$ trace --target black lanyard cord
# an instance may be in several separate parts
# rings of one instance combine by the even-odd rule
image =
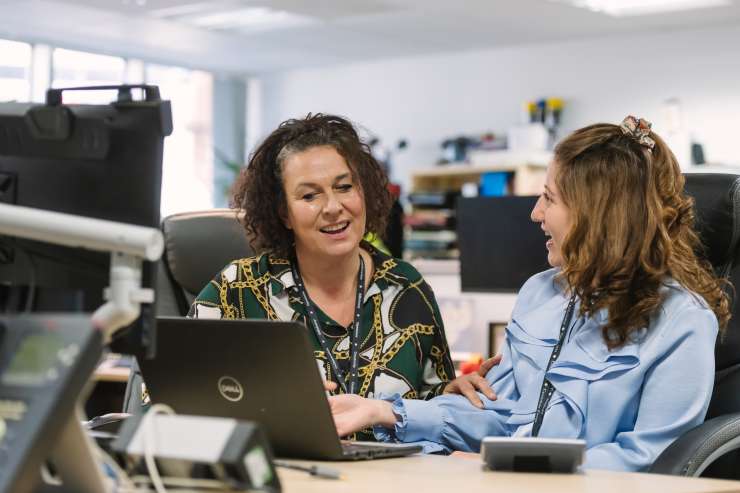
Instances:
[[[340,386],[345,393],[353,394],[357,392],[358,378],[359,354],[360,326],[362,306],[364,295],[365,271],[364,261],[361,254],[359,258],[358,281],[356,294],[354,318],[352,325],[349,330],[350,338],[350,365],[349,386],[347,386],[345,372],[341,370],[330,346],[321,328],[316,311],[316,306],[310,299],[299,272],[297,259],[294,258],[291,266],[293,277],[305,306],[308,320],[328,360]]]
[[[547,406],[554,392],[554,387],[550,381],[544,378],[538,401],[535,418],[532,429],[532,436],[536,437],[539,433]],[[554,347],[550,356],[545,373],[549,370],[554,362],[558,358],[574,313],[576,298],[575,293],[571,298],[568,305],[561,325],[558,342]]]

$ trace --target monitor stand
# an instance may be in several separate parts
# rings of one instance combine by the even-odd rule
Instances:
[[[110,493],[114,490],[108,487],[102,473],[102,465],[97,457],[95,445],[82,427],[83,413],[79,403],[63,427],[48,459],[56,473],[51,473],[46,465],[42,466],[40,482],[34,493]]]

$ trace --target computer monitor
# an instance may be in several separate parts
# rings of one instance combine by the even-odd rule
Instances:
[[[461,290],[465,292],[518,292],[525,281],[534,274],[549,269],[545,245],[546,239],[538,224],[531,221],[530,214],[538,197],[532,196],[504,196],[491,197],[459,198],[457,204],[457,225],[461,275]]]
[[[158,228],[160,220],[163,138],[172,132],[172,120],[169,102],[160,100],[157,86],[117,86],[118,100],[106,105],[64,105],[61,101],[62,90],[49,90],[46,104],[0,103],[0,202],[65,213]],[[14,238],[0,237],[0,309],[9,312],[69,311],[92,312],[103,303],[102,290],[108,285],[110,254]],[[130,327],[120,332],[122,336],[112,344],[115,350],[140,355],[150,344],[154,320],[153,305],[143,305],[141,317]],[[145,262],[142,285],[154,288],[156,267]],[[146,97],[135,102],[131,97],[131,88],[140,87]]]

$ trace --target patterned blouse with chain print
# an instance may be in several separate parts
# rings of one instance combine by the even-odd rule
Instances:
[[[408,263],[388,256],[364,241],[361,246],[371,254],[376,269],[364,298],[360,331],[359,382],[358,395],[365,397],[397,394],[406,399],[428,399],[441,394],[448,381],[454,378],[454,371],[440,313],[431,289],[416,270]],[[223,269],[201,292],[192,305],[188,316],[198,318],[298,320],[307,325],[306,311],[293,278],[289,260],[264,253],[258,256],[235,260]],[[318,308],[318,319],[341,370],[348,375],[350,363],[350,339],[347,327],[342,327]],[[336,377],[313,331],[309,331],[314,347],[314,355],[325,378],[336,381]],[[356,439],[375,439],[371,433],[357,433]]]

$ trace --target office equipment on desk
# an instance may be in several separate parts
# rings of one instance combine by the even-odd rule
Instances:
[[[154,228],[159,228],[163,140],[173,130],[170,102],[161,100],[157,86],[124,86],[104,86],[119,93],[112,104],[84,105],[61,105],[62,93],[71,89],[52,89],[48,91],[46,104],[20,103],[0,103],[0,199],[0,203]],[[58,311],[91,312],[103,303],[103,290],[108,284],[111,258],[109,254],[25,239],[0,238],[0,298],[6,311]],[[119,352],[142,354],[148,350],[153,328],[153,306],[145,304],[142,316],[113,344]],[[155,280],[154,265],[144,265],[142,277],[144,288],[153,288]],[[134,100],[131,96],[136,89],[143,92],[143,100]],[[100,90],[99,86],[78,90]]]
[[[3,416],[2,440],[11,443],[19,430],[27,437],[21,448],[6,452],[16,461],[10,473],[21,470],[18,491],[31,491],[44,469],[38,466],[44,459],[33,440],[57,440],[50,459],[57,476],[49,472],[41,475],[43,485],[54,489],[58,482],[63,491],[77,491],[81,493],[102,493],[106,488],[96,457],[97,450],[83,432],[79,421],[83,414],[78,410],[71,414],[65,411],[65,403],[85,398],[80,393],[101,355],[101,344],[108,341],[114,333],[137,319],[140,312],[139,303],[152,300],[153,292],[140,288],[142,260],[158,260],[163,247],[162,235],[155,229],[5,204],[0,204],[0,233],[33,240],[109,251],[111,256],[110,284],[105,293],[106,302],[91,315],[54,314],[44,318],[27,316],[8,319],[8,324],[22,335],[0,341],[8,366],[2,369],[2,383],[8,388],[0,388],[0,398],[8,397],[7,416]],[[40,419],[32,413],[27,421],[28,407],[35,410],[39,399],[28,391],[28,387],[42,387],[49,382],[55,385],[65,369],[75,366],[81,351],[89,365],[72,374],[74,387],[55,392],[56,388],[40,390],[55,399],[38,408],[45,413]],[[98,344],[91,349],[97,351],[91,356],[84,339],[85,335]],[[39,432],[58,419],[63,420],[49,433]],[[6,427],[6,420],[21,421],[18,430]],[[61,418],[51,415],[49,409],[59,414]],[[7,480],[17,482],[15,474]]]
[[[300,323],[263,320],[224,320],[157,318],[157,355],[155,359],[141,361],[141,369],[153,403],[166,403],[178,412],[195,415],[225,417],[256,421],[264,426],[276,456],[328,460],[351,460],[403,456],[421,451],[421,447],[415,445],[350,442],[341,443],[337,435],[306,327]]]
[[[548,269],[546,243],[547,239],[539,225],[531,221],[530,214],[538,198],[531,196],[508,196],[506,197],[488,197],[460,198],[457,203],[457,234],[460,253],[461,289],[465,292],[518,292],[525,281],[534,274]]]
[[[163,248],[163,237],[156,227],[159,215],[159,192],[163,137],[171,132],[170,103],[161,101],[155,86],[116,86],[118,100],[111,105],[71,106],[61,105],[62,88],[47,91],[47,105],[0,105],[0,135],[18,137],[0,140],[0,176],[4,184],[0,207],[0,234],[12,237],[3,239],[0,274],[5,311],[47,311],[53,307],[63,311],[84,312],[97,308],[92,316],[65,314],[8,318],[7,325],[28,335],[17,336],[20,345],[2,343],[2,350],[17,353],[2,370],[2,396],[9,400],[7,421],[21,421],[20,429],[4,428],[3,442],[17,441],[16,432],[21,431],[26,447],[14,449],[8,454],[13,462],[6,479],[13,493],[33,490],[40,475],[43,491],[74,491],[82,493],[100,493],[108,490],[97,458],[100,453],[80,428],[81,411],[66,412],[86,397],[82,391],[101,355],[101,343],[139,319],[141,304],[153,302],[152,277],[147,275],[147,260],[158,260]],[[151,325],[141,324],[134,328],[131,348],[142,353],[153,347],[147,343]],[[39,468],[46,451],[38,446],[39,436],[52,448],[49,459],[54,468]],[[132,101],[130,92],[135,87],[144,91],[145,101]],[[126,184],[141,190],[139,204],[127,192]],[[45,396],[34,395],[28,387],[40,387]],[[76,250],[81,248],[106,252],[102,254]]]
[[[575,439],[560,439],[520,437],[485,437],[481,444],[481,457],[488,468],[492,470],[523,472],[537,472],[574,473],[582,463],[586,444],[585,440]]]
[[[99,493],[103,491],[103,479],[82,433],[75,406],[82,391],[102,352],[102,333],[93,329],[87,316],[71,314],[50,314],[0,318],[0,426],[0,493],[31,493],[40,483],[41,464],[50,459],[63,482],[70,490],[82,493]]]
[[[150,453],[161,475],[170,478],[215,479],[239,489],[265,491],[279,493],[282,489],[275,469],[271,447],[259,424],[235,419],[197,416],[157,414],[151,413],[130,417],[123,425],[116,440],[112,444],[112,449],[122,456],[129,470],[141,468],[146,472],[145,456]]]

